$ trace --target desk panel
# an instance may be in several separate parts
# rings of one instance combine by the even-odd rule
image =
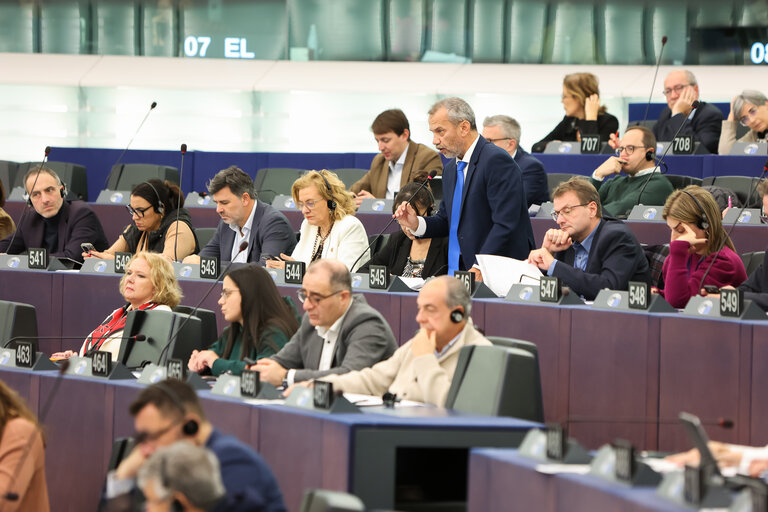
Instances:
[[[768,331],[768,325],[756,324],[753,328],[753,339],[751,359],[752,368],[751,375],[751,396],[750,433],[749,444],[757,446],[763,446],[768,444]]]
[[[63,299],[61,287],[54,287],[54,274],[46,271],[21,271],[1,270],[0,275],[0,300],[5,300],[35,305],[39,336],[60,336],[62,326],[61,305]],[[46,353],[50,353],[50,349],[58,346],[60,340],[40,340],[39,344],[40,350]]]

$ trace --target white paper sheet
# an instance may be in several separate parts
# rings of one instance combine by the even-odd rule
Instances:
[[[512,285],[517,283],[534,285],[538,285],[541,272],[536,266],[524,261],[512,258],[495,255],[477,255],[478,264],[482,273],[484,283],[498,296],[502,297],[506,296]]]

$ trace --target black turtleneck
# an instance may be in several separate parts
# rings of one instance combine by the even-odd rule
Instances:
[[[61,210],[60,208],[56,215],[50,218],[44,218],[44,244],[50,254],[57,252],[58,244],[58,228],[61,215]]]

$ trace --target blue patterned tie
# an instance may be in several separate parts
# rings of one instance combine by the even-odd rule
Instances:
[[[460,160],[457,164],[457,170],[456,184],[453,195],[452,204],[452,208],[449,231],[448,266],[448,275],[452,276],[455,270],[459,270],[459,260],[461,252],[457,235],[460,216],[464,179],[464,169],[468,163]]]

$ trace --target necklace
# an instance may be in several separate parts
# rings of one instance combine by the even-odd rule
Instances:
[[[328,231],[325,236],[321,236],[321,229],[318,225],[318,228],[315,239],[313,252],[310,261],[314,261],[321,258],[322,256],[324,245],[325,242],[330,235],[333,227],[333,221]]]

